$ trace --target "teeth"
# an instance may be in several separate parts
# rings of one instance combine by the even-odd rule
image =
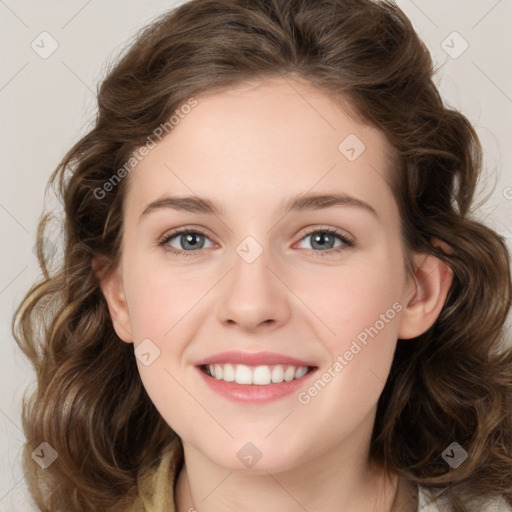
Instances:
[[[248,366],[242,365],[237,365],[235,373],[235,379],[236,383],[241,384],[252,384],[252,374],[251,370]]]
[[[284,373],[284,379],[287,383],[288,382],[293,380],[295,375],[295,368],[293,367],[288,367]]]
[[[267,366],[259,366],[254,369],[252,377],[252,383],[258,385],[267,385],[271,383],[271,369]]]
[[[283,382],[284,378],[284,371],[282,365],[278,365],[273,368],[271,376],[271,379],[273,383],[279,383]]]
[[[306,367],[300,367],[296,369],[294,378],[297,379],[301,378],[307,374],[308,370],[308,368]]]
[[[208,365],[209,375],[218,380],[223,380],[226,382],[235,382],[238,384],[251,385],[268,385],[272,383],[278,383],[287,382],[304,377],[308,372],[308,366],[297,367],[293,366],[274,365],[270,366],[266,365],[262,365],[255,367],[250,367],[246,365],[235,365],[229,364],[218,364]]]
[[[222,371],[223,375],[222,374],[222,379],[227,382],[231,382],[235,381],[235,375],[236,377],[235,368],[232,364],[225,364]]]

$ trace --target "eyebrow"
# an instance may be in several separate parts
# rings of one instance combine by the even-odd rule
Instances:
[[[343,193],[336,194],[299,194],[286,199],[278,213],[285,215],[290,212],[297,211],[319,210],[337,206],[348,206],[357,207],[369,212],[378,219],[378,215],[375,209],[369,204],[362,200]],[[217,215],[222,214],[224,210],[220,204],[210,199],[197,196],[168,196],[149,203],[142,212],[141,218],[154,211],[165,209],[170,209],[201,214],[208,214]]]

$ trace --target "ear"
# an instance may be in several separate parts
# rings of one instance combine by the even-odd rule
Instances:
[[[414,256],[415,274],[411,278],[414,283],[414,287],[407,295],[407,304],[401,317],[397,336],[402,339],[408,339],[416,337],[427,331],[436,321],[445,303],[447,295],[453,280],[453,272],[449,265],[433,255],[421,253]],[[432,244],[443,249],[447,253],[452,253],[451,248],[444,242],[434,237]]]
[[[107,302],[114,329],[121,340],[127,343],[132,343],[133,339],[129,313],[123,287],[122,277],[122,273],[120,265],[114,269],[104,271],[105,265],[98,259],[93,259],[93,269],[100,281],[101,290]]]

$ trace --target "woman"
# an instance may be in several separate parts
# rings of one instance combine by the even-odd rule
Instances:
[[[24,426],[27,437],[25,468],[32,494],[41,510],[201,510],[426,510],[512,510],[511,350],[500,347],[511,291],[509,255],[500,236],[468,216],[481,163],[481,147],[472,126],[462,114],[445,107],[433,83],[431,58],[405,16],[393,3],[355,0],[308,1],[292,0],[194,0],[161,17],[145,29],[111,71],[99,89],[97,125],[71,149],[51,178],[60,184],[65,210],[66,251],[61,267],[34,286],[19,309],[15,329],[20,346],[36,365],[39,388],[25,409]],[[44,440],[59,456],[43,470],[34,463],[31,453]]]

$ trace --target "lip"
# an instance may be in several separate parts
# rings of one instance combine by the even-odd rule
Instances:
[[[204,373],[200,366],[195,367],[203,382],[207,385],[209,389],[230,400],[240,403],[263,403],[277,400],[293,393],[298,393],[300,389],[306,386],[306,382],[315,374],[318,368],[314,367],[309,373],[299,379],[293,380],[288,382],[276,383],[265,385],[250,385],[238,384],[235,382],[226,382],[222,380],[218,380]]]
[[[235,364],[244,364],[248,366],[273,365],[280,364],[294,366],[301,366],[316,367],[314,363],[281,354],[269,352],[260,352],[254,353],[235,351],[226,351],[201,360],[196,362],[195,366],[200,366],[212,364],[224,364],[228,363]]]
[[[270,352],[259,352],[253,353],[237,351],[228,351],[219,353],[196,362],[195,367],[201,379],[210,389],[224,397],[236,402],[251,403],[263,403],[277,400],[298,391],[312,375],[316,373],[318,366],[310,362],[282,354]],[[286,365],[298,367],[307,366],[310,371],[302,377],[288,382],[272,383],[267,385],[239,384],[216,379],[206,374],[202,368],[211,364],[242,364],[254,367],[264,365]]]

